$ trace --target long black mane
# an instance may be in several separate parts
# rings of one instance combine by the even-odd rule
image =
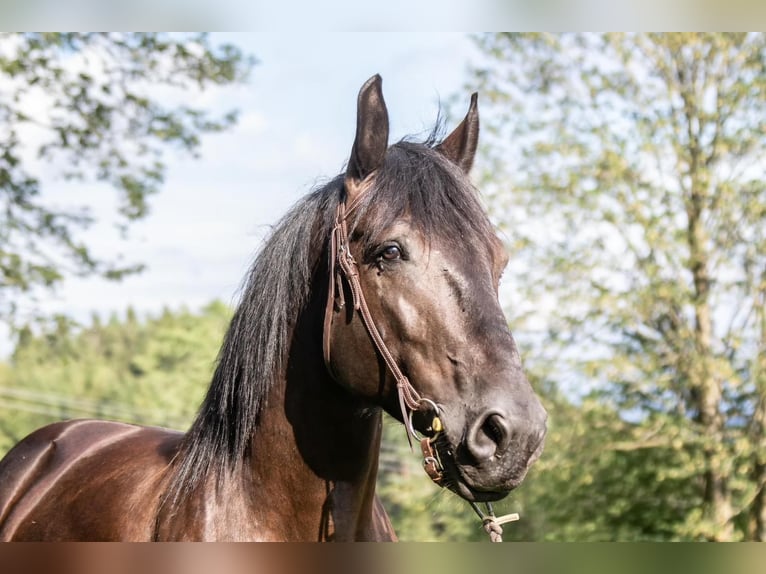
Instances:
[[[213,471],[219,475],[234,471],[246,460],[249,444],[257,428],[260,413],[270,388],[285,377],[285,366],[296,322],[305,309],[314,289],[325,289],[327,278],[316,275],[326,261],[328,241],[337,204],[344,195],[342,174],[304,198],[283,217],[265,242],[251,268],[243,295],[224,340],[209,390],[178,454],[177,464],[168,494],[168,500],[177,501],[182,493],[190,491]],[[477,192],[463,172],[436,149],[436,143],[431,137],[426,144],[402,141],[389,148],[383,165],[375,174],[374,187],[365,197],[352,224],[365,220],[362,241],[371,244],[398,218],[408,216],[415,227],[432,240],[439,238],[454,242],[456,236],[462,236],[462,244],[469,248],[488,243],[495,234],[479,201]]]

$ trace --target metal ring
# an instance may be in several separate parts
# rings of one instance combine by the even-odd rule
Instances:
[[[440,406],[430,399],[424,397],[420,397],[417,402],[420,404],[426,403],[431,406],[434,410],[436,415],[438,415],[442,410]]]
[[[413,421],[413,415],[415,411],[410,410],[408,416],[407,425],[407,429],[411,436],[419,442],[424,439],[417,432],[414,428]]]
[[[423,438],[415,429],[413,423],[413,416],[416,411],[410,409],[409,412],[406,427],[411,436],[420,442]],[[417,400],[419,405],[426,404],[432,407],[435,413],[436,418],[443,409],[431,399],[422,397]]]

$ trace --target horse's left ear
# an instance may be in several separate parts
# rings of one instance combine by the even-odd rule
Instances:
[[[473,163],[478,143],[479,129],[479,118],[477,102],[478,93],[472,94],[468,112],[466,116],[453,132],[444,139],[442,143],[435,148],[456,164],[467,174],[470,170]]]
[[[359,184],[364,178],[383,164],[388,144],[389,124],[388,115],[382,92],[382,78],[376,74],[363,85],[358,95],[357,112],[357,123],[356,134],[346,172],[346,190],[349,196],[353,195]]]

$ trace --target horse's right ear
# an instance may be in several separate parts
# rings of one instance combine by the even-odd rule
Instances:
[[[347,193],[352,194],[362,180],[383,164],[388,144],[389,124],[388,115],[382,92],[382,78],[376,74],[365,83],[360,90],[358,97],[356,134],[346,173]]]
[[[450,135],[446,137],[442,143],[435,148],[456,164],[467,174],[472,167],[478,143],[479,131],[479,117],[477,104],[478,94],[474,92],[471,97],[468,113],[464,119]]]

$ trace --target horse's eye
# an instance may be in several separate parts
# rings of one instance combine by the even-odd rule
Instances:
[[[381,253],[382,258],[389,261],[396,260],[401,258],[401,251],[399,247],[395,245],[390,245],[385,248]]]

